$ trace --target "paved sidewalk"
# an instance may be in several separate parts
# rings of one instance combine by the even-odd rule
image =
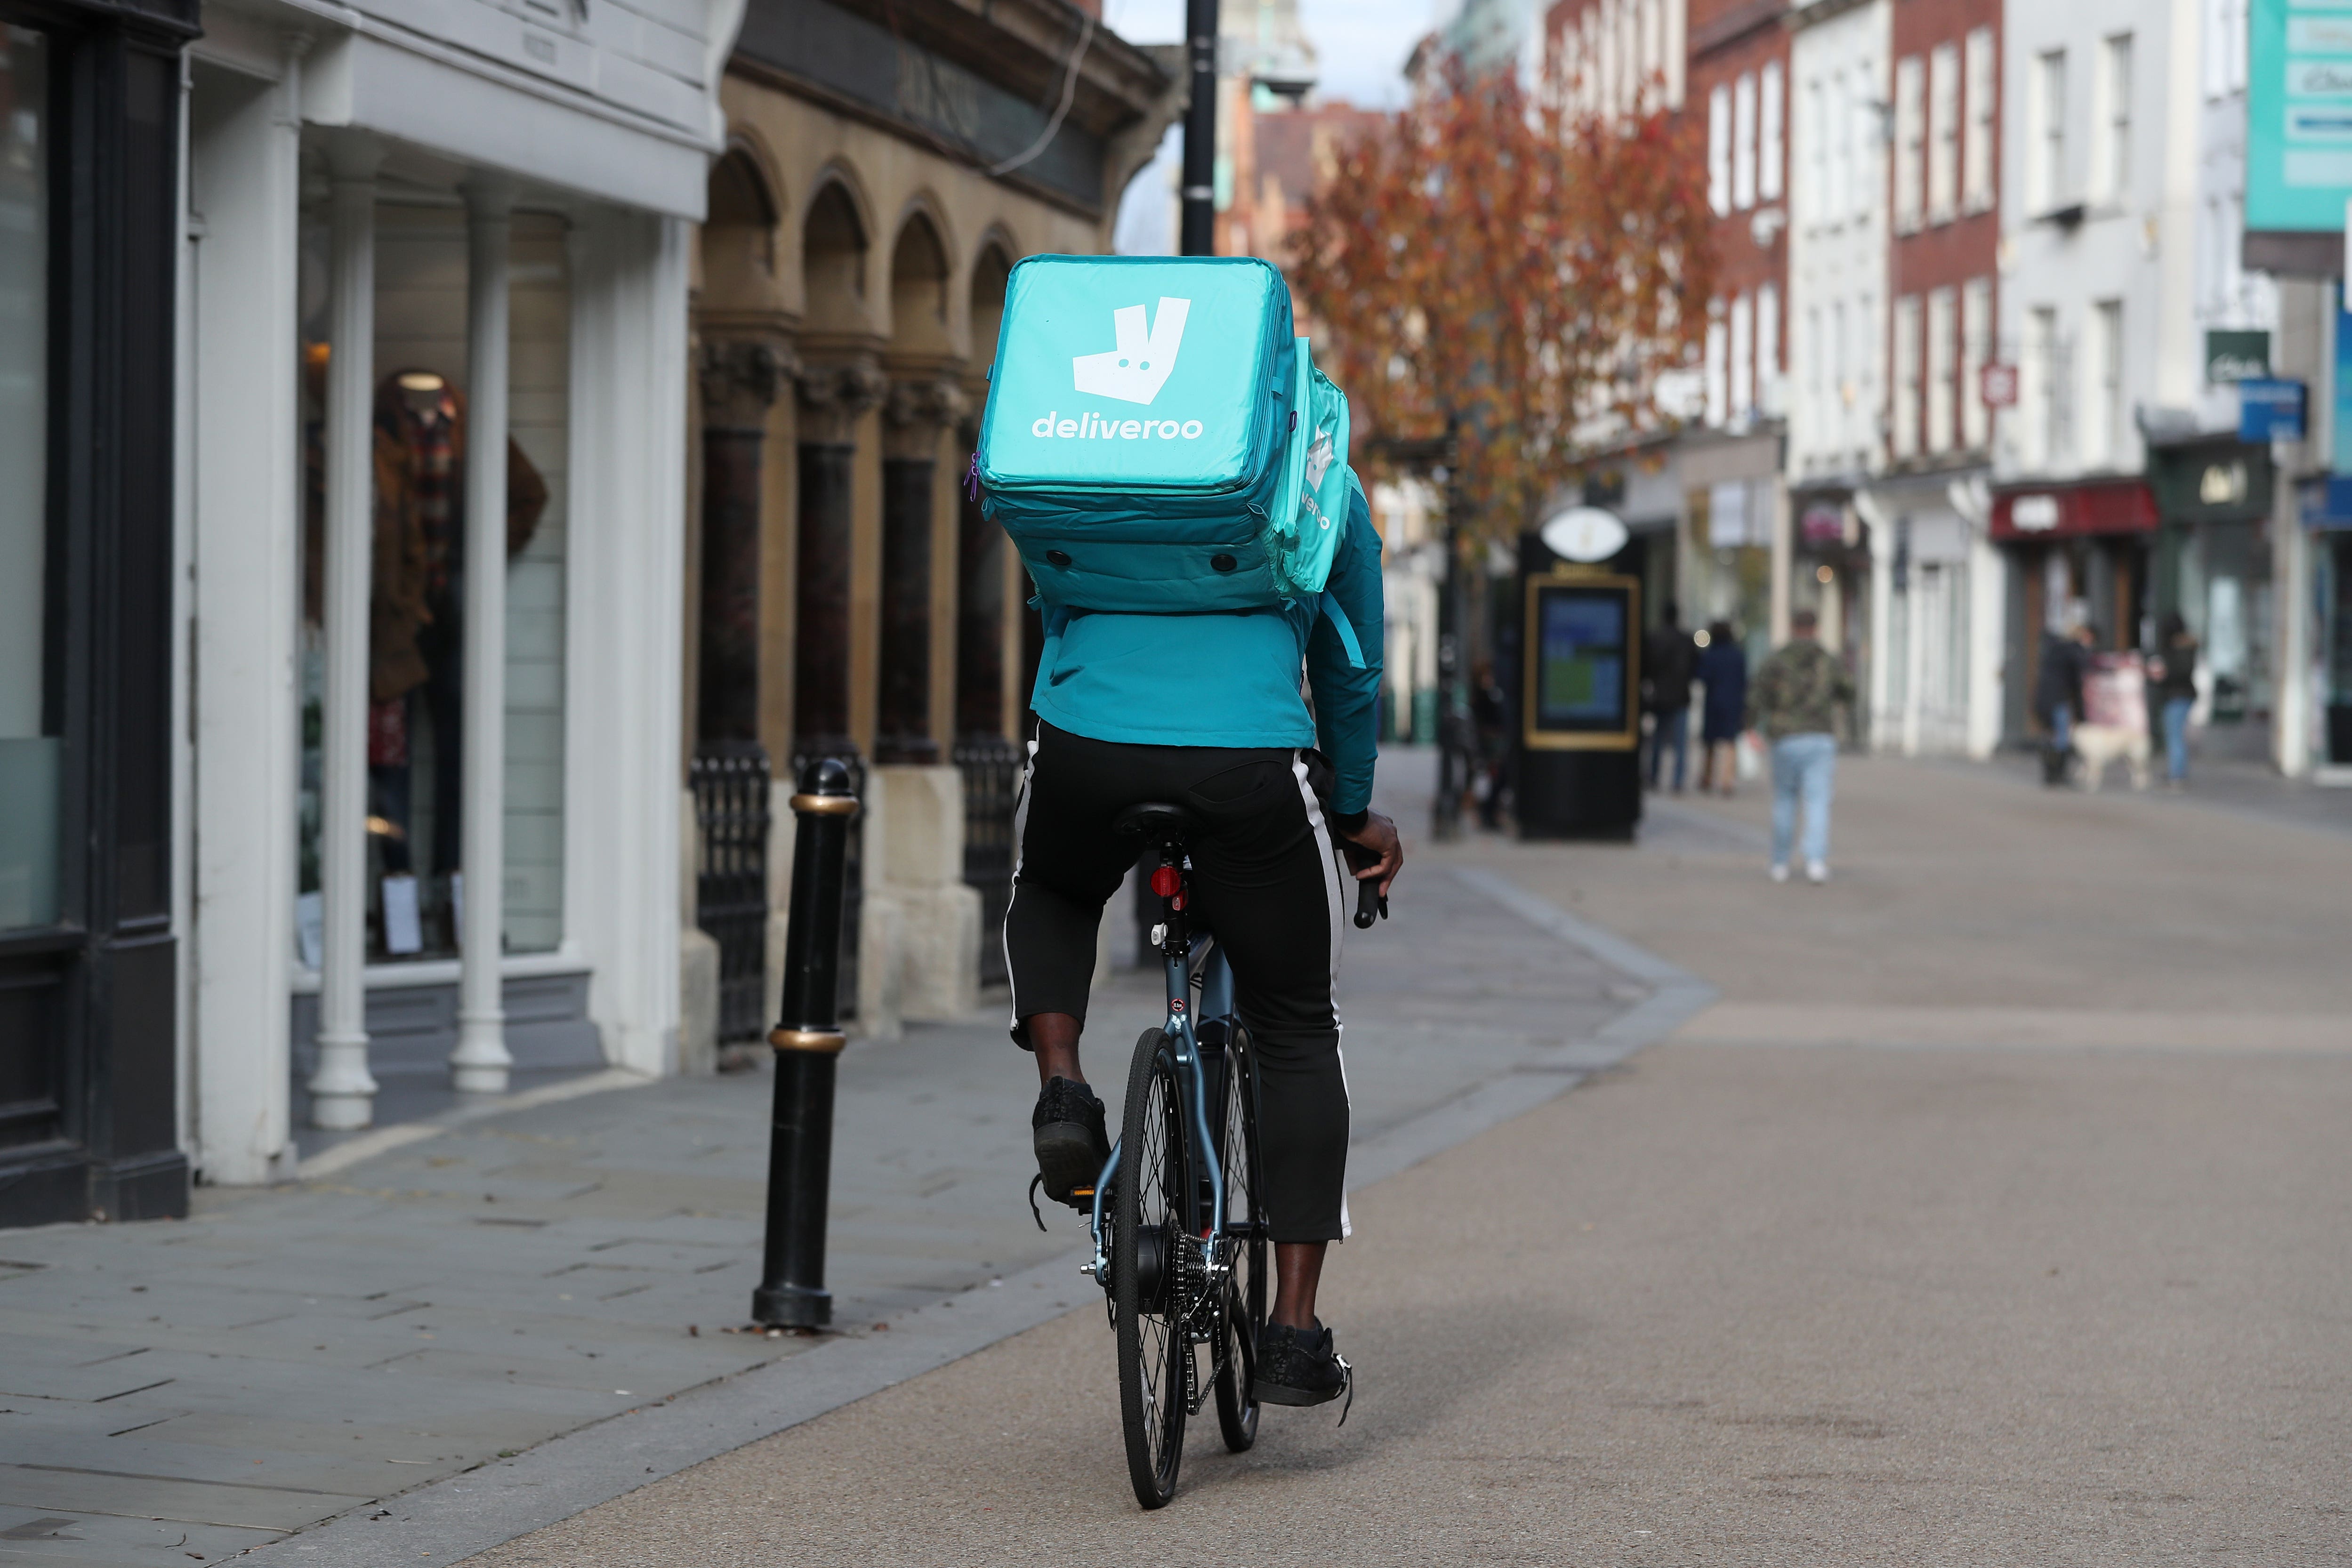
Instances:
[[[216,1561],[338,1515],[399,1521],[375,1503],[768,1363],[862,1341],[879,1357],[922,1308],[949,1310],[1070,1251],[1084,1228],[1066,1214],[1040,1235],[1024,1201],[1033,1077],[994,1016],[853,1047],[842,1061],[830,1268],[841,1334],[825,1341],[740,1333],[756,1279],[767,1145],[768,1076],[671,1081],[486,1116],[321,1179],[272,1191],[202,1190],[190,1221],[139,1227],[68,1227],[0,1234],[0,1561],[81,1564]],[[1395,920],[1357,938],[1349,960],[1347,1050],[1359,1142],[1399,1133],[1447,1142],[1575,1082],[1573,1063],[1515,1076],[1530,1053],[1599,1036],[1654,988],[1563,944],[1466,883],[1426,874],[1400,894]],[[1096,1001],[1093,1073],[1115,1083],[1134,1033],[1157,1016],[1157,981],[1129,973]],[[1445,1109],[1484,1082],[1495,1091],[1449,1133]]]
[[[1836,879],[1824,889],[1765,882],[1759,801],[1664,803],[1640,848],[1533,847],[1482,839],[1440,859],[1496,877],[1654,949],[1721,988],[1724,1000],[1620,1069],[1358,1194],[1358,1236],[1335,1260],[1325,1300],[1362,1377],[1353,1416],[1273,1410],[1252,1453],[1230,1458],[1200,1431],[1169,1511],[1136,1511],[1118,1456],[1110,1339],[1092,1306],[479,1556],[478,1568],[700,1568],[757,1563],[1493,1563],[2305,1565],[2352,1563],[2352,1323],[2339,1305],[2352,1291],[2352,1031],[2322,1032],[2352,1011],[2341,944],[2352,844],[2257,821],[2021,789],[1997,772],[1866,762],[1842,769]]]

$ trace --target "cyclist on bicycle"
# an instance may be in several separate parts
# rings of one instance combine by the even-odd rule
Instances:
[[[1333,837],[1351,841],[1384,896],[1402,860],[1394,823],[1370,809],[1384,619],[1380,542],[1360,492],[1353,489],[1325,596],[1258,611],[1171,615],[1046,612],[1046,637],[1031,702],[1038,722],[1016,809],[1015,887],[1004,926],[1015,1041],[1034,1053],[1043,1089],[1033,1116],[1034,1148],[1046,1193],[1066,1204],[1097,1176],[1110,1151],[1103,1104],[1087,1086],[1078,1059],[1101,915],[1137,855],[1111,827],[1118,811],[1142,801],[1177,802],[1191,811],[1192,907],[1228,954],[1239,1011],[1255,1043],[1267,1210],[1277,1289],[1255,1359],[1255,1396],[1270,1403],[1312,1406],[1339,1396],[1347,1375],[1314,1304],[1328,1243],[1349,1233],[1343,1191],[1349,1115],[1335,993],[1343,926],[1349,915]]]

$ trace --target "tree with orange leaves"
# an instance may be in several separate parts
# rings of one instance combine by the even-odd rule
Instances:
[[[1540,521],[1540,511],[1574,476],[1581,454],[1662,423],[1654,404],[1659,373],[1689,365],[1702,349],[1716,269],[1703,160],[1687,124],[1666,113],[1611,120],[1571,113],[1559,91],[1530,96],[1509,72],[1470,78],[1454,70],[1441,86],[1343,149],[1292,239],[1291,278],[1319,332],[1316,353],[1349,393],[1360,433],[1398,440],[1436,436],[1458,418],[1467,528],[1505,538]]]

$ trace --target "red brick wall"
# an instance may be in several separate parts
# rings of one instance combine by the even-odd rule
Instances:
[[[1932,361],[1924,339],[1928,327],[1927,302],[1931,290],[1950,287],[1957,299],[1969,280],[1989,279],[1997,294],[1992,305],[1997,321],[2000,110],[2000,0],[1895,0],[1892,15],[1892,50],[1896,70],[1906,57],[1921,62],[1923,106],[1933,100],[1927,63],[1935,48],[1948,44],[1958,53],[1960,144],[1955,180],[1964,209],[1948,221],[1929,221],[1907,233],[1897,229],[1890,242],[1889,299],[1919,298],[1922,341],[1917,358],[1923,380]],[[1974,212],[1966,210],[1965,169],[1968,126],[1977,111],[1968,98],[1966,39],[1977,28],[1990,28],[1992,39],[1992,204]],[[1961,428],[1961,402],[1979,398],[1979,388],[1962,383],[1954,388],[1955,423]],[[1895,210],[1895,160],[1903,152],[1899,134],[1889,157],[1888,211]],[[1956,381],[1965,383],[1965,356],[1957,342],[1950,354]],[[1927,188],[1926,162],[1933,154],[1933,131],[1928,131],[1919,180],[1923,193]],[[1918,444],[1925,460],[1934,461],[1923,431]],[[1924,417],[1930,404],[1924,387],[1916,403]],[[1892,392],[1896,361],[1890,358],[1887,383]],[[1953,331],[1962,330],[1960,312],[1954,309]],[[1996,335],[1990,358],[1999,359]]]

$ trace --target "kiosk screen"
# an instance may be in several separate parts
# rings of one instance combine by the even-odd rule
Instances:
[[[1629,594],[1615,586],[1542,584],[1537,590],[1535,687],[1531,728],[1538,732],[1587,734],[1623,732],[1630,729]]]

